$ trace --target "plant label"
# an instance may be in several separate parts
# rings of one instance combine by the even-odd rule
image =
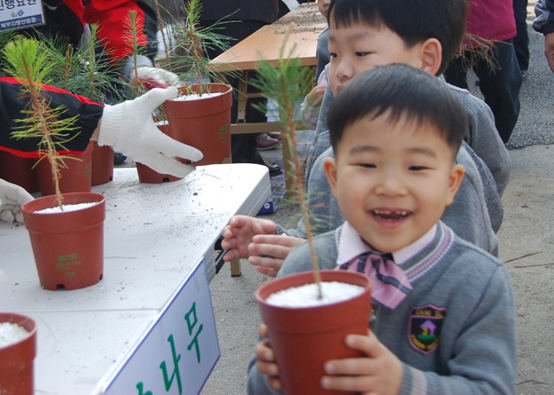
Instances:
[[[42,4],[41,0],[14,1],[0,0],[0,32],[4,31],[27,28],[33,26],[45,25],[45,21]]]
[[[201,259],[160,313],[137,344],[129,353],[125,360],[102,387],[101,393],[109,395],[118,394],[152,395],[165,394],[195,394],[199,393],[221,355],[220,351],[204,259]]]

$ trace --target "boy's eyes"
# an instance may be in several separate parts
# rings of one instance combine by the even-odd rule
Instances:
[[[358,166],[365,168],[376,168],[376,165],[371,163],[359,163]]]
[[[375,164],[371,163],[358,163],[357,165],[363,168],[377,168],[377,166]],[[421,171],[426,170],[429,168],[425,166],[410,166],[409,169],[411,171]]]
[[[411,166],[410,165],[409,170],[416,171],[426,170],[428,168],[424,166]]]
[[[332,52],[330,54],[330,58],[336,58],[337,56],[337,54]]]
[[[362,57],[366,56],[370,54],[370,52],[357,52],[355,53],[357,57]]]

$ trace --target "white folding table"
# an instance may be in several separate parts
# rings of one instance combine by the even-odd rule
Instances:
[[[40,287],[28,234],[23,225],[0,223],[0,266],[5,278],[0,285],[0,311],[20,313],[34,318],[38,324],[38,354],[35,360],[35,394],[79,395],[92,393],[99,381],[124,360],[128,352],[151,324],[197,261],[204,256],[209,280],[214,276],[215,243],[230,217],[236,214],[255,215],[271,195],[269,175],[266,167],[252,164],[224,164],[198,167],[196,171],[180,181],[160,184],[140,184],[135,168],[115,170],[114,180],[107,184],[93,187],[93,191],[106,195],[106,219],[104,225],[104,277],[98,284],[83,289],[68,291],[48,291]]]

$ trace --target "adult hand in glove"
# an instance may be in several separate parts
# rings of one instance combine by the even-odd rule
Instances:
[[[152,112],[165,101],[177,98],[177,90],[174,86],[166,89],[156,88],[133,100],[129,100],[113,106],[105,106],[101,120],[98,138],[98,144],[111,146],[114,150],[128,156],[162,174],[168,174],[178,177],[184,177],[194,170],[194,166],[183,164],[173,158],[177,157],[195,162],[203,159],[203,154],[198,149],[179,142],[162,133],[155,124],[152,117]]]
[[[137,63],[136,74],[134,60],[130,56],[123,61],[123,75],[127,80],[127,81],[135,84],[139,83],[143,85],[148,89],[159,88],[166,88],[170,86],[180,87],[185,85],[180,80],[178,75],[174,73],[161,68],[156,68],[150,59],[143,55],[139,55],[136,60]]]
[[[23,204],[34,199],[25,189],[19,186],[0,179],[0,220],[11,223],[15,221],[23,224],[23,216],[20,209]]]

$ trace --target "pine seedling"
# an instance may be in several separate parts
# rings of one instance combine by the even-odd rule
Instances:
[[[47,49],[49,58],[54,64],[48,76],[51,85],[68,91],[72,93],[81,95],[100,103],[104,103],[113,98],[118,99],[120,95],[117,88],[121,83],[112,71],[107,55],[97,36],[98,25],[92,24],[86,39],[78,49],[73,48],[67,39],[56,37],[42,37],[40,40]]]
[[[23,112],[27,117],[15,121],[22,124],[12,131],[12,136],[18,139],[29,138],[39,138],[38,149],[40,160],[47,159],[52,171],[56,195],[56,203],[62,208],[63,199],[60,189],[59,181],[61,177],[60,168],[66,168],[64,160],[69,157],[63,153],[67,151],[63,145],[69,140],[67,131],[76,130],[75,124],[77,116],[69,118],[63,116],[67,109],[62,106],[51,109],[49,97],[42,92],[43,84],[48,82],[46,79],[54,64],[49,61],[47,53],[37,40],[19,37],[6,44],[3,50],[3,54],[7,62],[6,70],[7,74],[15,77],[22,86],[21,96],[28,99],[28,106]]]
[[[216,31],[224,29],[224,24],[233,22],[224,19],[229,18],[232,14],[218,21],[210,27],[200,27],[200,19],[202,11],[202,2],[198,0],[188,0],[184,6],[185,19],[183,23],[176,22],[167,25],[167,30],[172,36],[164,39],[167,61],[163,66],[176,73],[183,71],[187,74],[185,80],[195,80],[199,86],[199,94],[201,95],[209,91],[207,85],[211,79],[219,83],[217,76],[210,72],[208,64],[211,60],[206,57],[207,50],[214,49],[224,51],[230,48],[230,38]]]
[[[139,41],[139,33],[137,25],[137,11],[130,11],[127,19],[125,22],[125,34],[126,42],[132,52],[133,67],[135,76],[138,76],[138,56],[144,54],[145,48]],[[129,84],[133,97],[137,97],[147,92],[148,90],[138,77],[134,83]]]
[[[302,99],[309,90],[312,84],[312,74],[309,68],[302,66],[300,58],[293,56],[297,45],[293,45],[289,52],[285,54],[285,48],[293,25],[291,24],[288,29],[280,49],[280,53],[277,65],[273,65],[268,60],[262,59],[259,63],[258,76],[250,83],[260,90],[264,97],[275,100],[279,111],[279,121],[283,137],[288,139],[289,153],[291,160],[291,167],[294,171],[293,179],[296,189],[296,194],[302,217],[305,223],[307,241],[309,245],[315,280],[318,287],[318,298],[322,298],[320,271],[318,262],[313,243],[313,236],[310,215],[306,202],[306,193],[300,160],[297,150],[295,112],[295,104],[298,99]],[[267,111],[267,106],[257,106],[259,110],[263,112]]]

